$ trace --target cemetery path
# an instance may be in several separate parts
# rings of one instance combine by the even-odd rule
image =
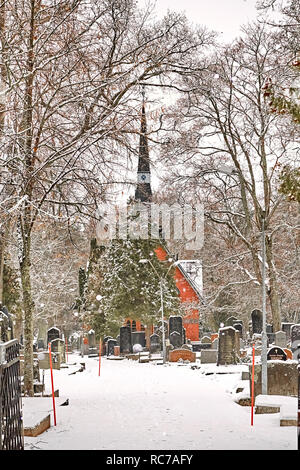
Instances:
[[[128,360],[116,361],[101,358],[101,376],[98,378],[98,358],[86,358],[82,359],[86,364],[86,371],[69,376],[72,370],[78,370],[78,364],[82,360],[73,354],[69,359],[69,363],[77,362],[77,366],[54,371],[54,384],[59,390],[61,397],[69,398],[69,406],[57,406],[57,425],[36,438],[25,438],[25,449],[60,450],[132,450],[162,450],[243,449],[288,450],[297,449],[297,427],[279,427],[279,414],[261,415],[254,415],[254,426],[250,427],[250,408],[240,406],[233,401],[231,391],[240,379],[241,366],[235,366],[238,373],[222,375],[204,375],[198,370],[192,370],[189,365],[181,366],[177,364],[157,365],[153,363],[143,364]],[[45,379],[46,387],[50,392],[50,373],[46,370]],[[43,398],[48,401],[51,409],[51,398]]]

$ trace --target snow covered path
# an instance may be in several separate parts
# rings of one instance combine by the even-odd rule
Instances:
[[[128,360],[116,361],[101,358],[101,376],[98,378],[98,359],[71,355],[68,362],[86,362],[86,371],[68,376],[76,367],[54,371],[54,386],[59,389],[61,397],[69,398],[69,406],[57,406],[57,427],[53,426],[46,432],[35,438],[25,437],[25,449],[66,450],[133,450],[192,450],[250,449],[281,450],[297,450],[297,427],[279,427],[279,414],[254,415],[254,426],[250,427],[250,408],[241,406],[235,403],[230,392],[240,378],[240,369],[237,365],[237,374],[215,375],[204,376],[199,370],[192,370],[190,366],[143,364]],[[45,371],[46,389],[50,391],[50,373]],[[51,403],[52,398],[43,398]]]

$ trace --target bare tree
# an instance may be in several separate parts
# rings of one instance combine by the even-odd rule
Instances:
[[[195,53],[210,41],[210,35],[202,30],[192,31],[183,15],[170,14],[158,23],[151,23],[151,10],[139,11],[134,1],[105,0],[101,2],[94,0],[52,1],[30,0],[18,1],[7,0],[5,4],[5,27],[1,29],[2,59],[6,72],[5,85],[6,89],[5,134],[1,146],[1,167],[8,172],[17,210],[17,227],[19,239],[19,258],[23,295],[25,325],[24,334],[25,340],[24,355],[25,363],[24,384],[25,394],[33,395],[33,352],[32,348],[34,303],[32,293],[31,266],[31,234],[37,219],[45,215],[69,221],[77,214],[94,217],[97,205],[103,196],[105,184],[112,183],[111,174],[127,162],[123,152],[130,151],[131,137],[136,132],[136,123],[139,116],[136,110],[137,85],[164,76],[166,81],[175,74],[185,73]]]

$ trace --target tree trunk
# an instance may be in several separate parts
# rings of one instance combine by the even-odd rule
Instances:
[[[266,260],[268,265],[269,285],[269,289],[267,290],[268,296],[270,303],[272,315],[274,332],[281,330],[281,322],[280,305],[278,293],[278,289],[276,272],[274,266],[273,260],[272,245],[272,241],[267,235],[266,240]]]
[[[32,298],[31,286],[30,271],[30,240],[25,240],[24,244],[22,261],[20,263],[21,279],[23,295],[24,321],[24,394],[30,396],[34,396],[33,381],[33,312],[34,304]]]

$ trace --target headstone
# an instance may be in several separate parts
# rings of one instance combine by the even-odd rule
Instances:
[[[58,328],[54,327],[48,329],[47,334],[47,343],[48,343],[55,339],[60,338],[60,330]]]
[[[96,347],[95,332],[95,331],[91,329],[88,333],[88,340],[89,346],[90,348],[94,348]]]
[[[213,350],[217,350],[218,348],[219,341],[218,337],[216,338],[212,341],[211,348]]]
[[[287,359],[287,355],[284,350],[280,347],[275,346],[275,347],[270,348],[267,353],[267,360],[282,360],[286,361]]]
[[[51,341],[51,351],[55,352],[53,353],[58,353],[60,354],[61,362],[65,362],[65,345],[64,340],[61,339],[61,338],[57,338]]]
[[[170,344],[172,344],[173,345],[175,349],[181,348],[182,344],[182,335],[177,331],[173,331],[169,336]]]
[[[205,349],[211,349],[212,345],[211,343],[202,343],[199,341],[191,341],[192,349],[193,352],[199,352]]]
[[[131,337],[132,345],[133,346],[136,344],[140,344],[143,349],[146,345],[145,331],[135,331],[131,333]]]
[[[236,331],[233,327],[229,326],[228,327],[220,328],[219,333],[219,341],[218,356],[217,365],[237,364],[236,338]]]
[[[262,333],[263,325],[263,316],[262,311],[258,309],[254,309],[251,314],[252,322],[252,334],[260,334]]]
[[[286,332],[287,337],[287,341],[289,342],[291,338],[291,329],[294,324],[294,323],[283,322],[281,325],[281,330],[285,332]]]
[[[280,347],[281,348],[286,348],[287,346],[287,342],[286,333],[283,331],[277,331],[275,334],[275,345]]]
[[[170,316],[169,319],[169,335],[173,332],[175,331],[180,333],[181,334],[182,334],[183,324],[182,317],[180,316]]]
[[[225,326],[233,326],[233,324],[237,322],[238,319],[234,316],[230,316],[230,318],[229,316],[225,322]]]
[[[298,393],[298,374],[296,361],[288,361],[276,360],[276,361],[267,361],[267,373],[268,377],[267,384],[267,394],[271,395],[292,396],[297,397]],[[261,375],[261,364],[255,364],[254,371],[254,398],[258,395],[262,394]],[[249,379],[250,389],[251,391],[252,371],[252,363],[249,367]]]
[[[156,353],[160,352],[161,348],[160,339],[159,335],[155,333],[153,333],[150,337],[150,353]]]
[[[211,342],[211,337],[209,336],[203,336],[201,339],[201,343],[211,343],[212,341]]]
[[[216,364],[217,362],[218,355],[218,351],[216,350],[210,349],[212,350],[202,350],[201,353],[201,364],[213,363]]]
[[[240,323],[234,323],[233,326],[238,332],[239,330],[240,338],[244,337],[243,336],[243,325]]]
[[[196,354],[193,352],[189,350],[185,349],[175,349],[171,351],[169,351],[169,361],[172,362],[177,362],[180,360],[186,361],[186,360],[190,362],[195,362],[196,360]]]
[[[107,356],[112,355],[114,355],[114,347],[117,346],[117,340],[115,339],[108,339],[107,342]]]
[[[131,333],[131,328],[128,326],[124,326],[120,328],[120,354],[128,354],[132,352]]]
[[[291,349],[293,353],[299,348],[300,344],[300,324],[294,324],[291,328]]]

